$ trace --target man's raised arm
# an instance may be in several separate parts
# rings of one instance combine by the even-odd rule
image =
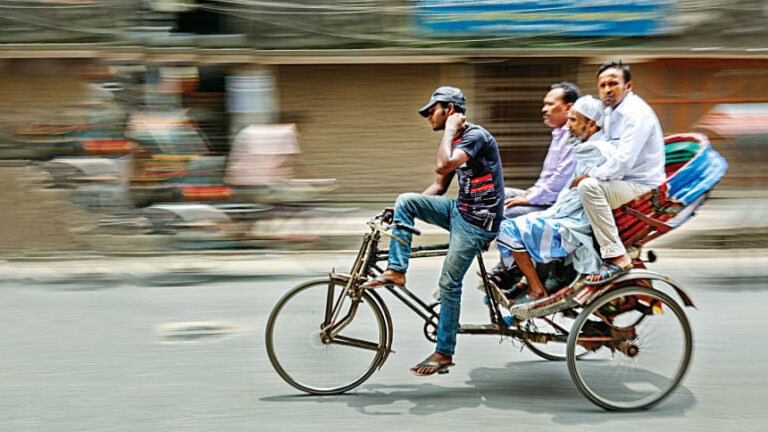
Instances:
[[[441,175],[452,173],[460,166],[469,160],[470,156],[464,151],[460,149],[454,149],[452,145],[455,138],[459,130],[464,126],[466,118],[462,113],[453,113],[447,118],[445,126],[444,133],[437,152],[436,161],[436,172]]]

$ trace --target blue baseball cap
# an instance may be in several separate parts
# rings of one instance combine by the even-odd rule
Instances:
[[[466,102],[465,98],[461,90],[455,87],[443,86],[434,91],[428,104],[419,110],[419,114],[424,117],[428,117],[430,108],[439,102],[450,103],[464,111]]]

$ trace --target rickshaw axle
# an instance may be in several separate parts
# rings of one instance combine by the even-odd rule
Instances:
[[[632,358],[636,357],[639,353],[639,347],[635,344],[628,341],[622,341],[618,344],[617,349],[628,357]]]

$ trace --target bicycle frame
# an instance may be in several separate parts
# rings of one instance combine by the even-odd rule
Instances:
[[[346,282],[344,289],[339,294],[333,293],[333,284],[329,285],[325,319],[323,326],[323,338],[327,338],[329,343],[336,343],[352,345],[362,348],[375,349],[362,341],[349,340],[338,335],[354,317],[357,308],[355,303],[344,317],[339,317],[345,299],[350,298],[359,304],[363,292],[368,292],[383,310],[388,322],[390,342],[386,350],[386,356],[391,352],[391,318],[384,302],[374,289],[360,287],[362,281],[379,275],[385,271],[376,263],[389,260],[389,249],[379,250],[378,245],[382,233],[388,236],[394,236],[371,224],[371,232],[364,235],[363,240],[349,273],[330,272],[331,280]],[[566,342],[566,336],[533,332],[507,326],[500,311],[500,306],[492,292],[494,288],[488,277],[481,252],[477,258],[482,279],[483,290],[488,300],[487,304],[490,324],[472,325],[460,325],[458,334],[490,334],[542,342],[552,341]],[[435,341],[430,336],[429,330],[437,331],[439,317],[439,312],[435,310],[439,302],[430,305],[404,286],[386,285],[382,287],[424,321],[425,336],[430,340]],[[410,258],[419,258],[445,256],[450,248],[447,244],[412,247]]]
[[[389,310],[376,289],[362,287],[362,281],[378,276],[385,271],[376,263],[389,260],[389,249],[379,250],[378,245],[382,234],[396,238],[374,224],[370,224],[371,231],[363,236],[363,241],[349,273],[330,272],[331,281],[346,282],[344,289],[334,297],[333,284],[329,285],[325,317],[321,337],[325,343],[334,343],[372,350],[381,350],[385,354],[379,366],[383,365],[391,351],[393,325]],[[560,328],[561,334],[545,333],[529,327],[511,327],[506,324],[500,311],[500,306],[492,291],[496,289],[489,280],[481,252],[477,257],[489,314],[490,324],[464,324],[459,326],[458,334],[479,334],[504,336],[536,343],[566,343],[568,338],[567,329]],[[339,334],[354,319],[357,308],[364,292],[368,293],[386,318],[388,332],[386,348],[382,349],[366,341],[359,341]],[[386,285],[382,287],[424,321],[424,332],[427,339],[434,342],[433,334],[438,329],[439,313],[436,308],[439,302],[429,304],[405,287]],[[445,256],[450,248],[447,244],[412,247],[410,258],[419,258]],[[581,337],[580,344],[590,349],[607,346],[621,349],[616,338],[596,337]],[[354,303],[343,317],[339,317],[344,302],[348,297]],[[556,328],[560,327],[545,316],[538,316]],[[564,308],[583,306],[583,303],[572,302]],[[566,288],[573,289],[579,279],[578,278]],[[562,310],[561,306],[550,313]],[[611,288],[616,285],[608,284]]]

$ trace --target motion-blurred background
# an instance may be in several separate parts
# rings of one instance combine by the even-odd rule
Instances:
[[[766,431],[768,327],[758,305],[768,303],[768,67],[768,0],[0,0],[0,341],[0,430],[5,431],[234,431],[291,430],[484,431],[510,427],[538,430]],[[461,338],[452,373],[432,380],[412,376],[407,370],[433,348],[418,317],[384,293],[394,321],[393,354],[371,380],[349,395],[301,398],[268,364],[264,334],[269,312],[290,287],[333,270],[347,272],[369,219],[402,192],[420,192],[434,180],[434,157],[440,137],[417,112],[439,85],[459,86],[468,98],[468,119],[484,126],[499,140],[507,186],[526,188],[538,177],[552,134],[541,118],[541,102],[553,82],[572,81],[586,94],[597,95],[596,70],[607,59],[621,59],[632,66],[634,90],[655,109],[665,133],[704,132],[730,165],[724,178],[694,218],[648,245],[660,258],[648,268],[681,282],[698,307],[685,309],[694,330],[694,363],[683,384],[662,405],[636,413],[604,413],[579,395],[563,362],[545,362],[520,345],[494,337]],[[408,288],[427,302],[437,286],[442,257],[418,259],[408,270]],[[488,319],[474,266],[465,278],[461,322],[484,324]],[[420,223],[416,243],[444,242],[445,231]],[[493,246],[484,261],[491,267],[499,254]]]
[[[541,101],[552,82],[573,81],[583,93],[596,95],[595,70],[605,59],[621,59],[632,66],[635,91],[655,108],[665,133],[704,132],[731,166],[713,198],[735,203],[742,199],[761,199],[768,177],[768,3],[764,0],[515,1],[427,0],[266,1],[248,0],[7,0],[0,3],[0,253],[5,256],[47,255],[64,252],[138,252],[223,249],[335,249],[359,238],[365,218],[403,192],[420,191],[433,180],[434,151],[439,137],[417,113],[437,85],[459,86],[468,98],[468,118],[492,131],[500,144],[507,186],[528,187],[537,178],[551,134],[540,118]]]

